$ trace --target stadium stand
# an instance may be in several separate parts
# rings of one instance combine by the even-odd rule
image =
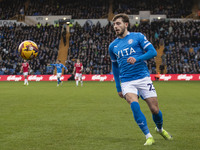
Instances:
[[[9,26],[0,26],[0,74],[19,74],[21,59],[18,55],[17,50],[19,44],[23,41],[29,39],[35,41],[41,50],[38,58],[30,61],[30,65],[32,69],[32,74],[53,74],[53,67],[47,67],[48,62],[54,63],[58,57],[58,52],[61,41],[64,41],[64,48],[69,46],[67,59],[65,64],[70,71],[67,73],[72,73],[75,60],[79,58],[83,64],[84,68],[84,73],[89,74],[111,74],[111,64],[108,49],[109,43],[115,39],[115,35],[110,22],[105,26],[103,26],[98,22],[96,25],[87,23],[83,26],[77,23],[70,28],[70,35],[67,35],[67,32],[62,33],[62,26],[44,25],[39,24],[32,26],[17,25]],[[150,10],[152,14],[166,14],[168,18],[180,18],[188,16],[192,11],[192,7],[193,3],[185,0],[180,0],[173,2],[169,0],[164,1],[153,0],[149,1],[145,0],[138,2],[127,0],[122,1],[118,0],[109,1],[103,0],[95,1],[87,0],[83,3],[77,0],[72,1],[50,0],[51,1],[43,0],[30,1],[28,0],[19,0],[15,1],[15,5],[9,0],[0,0],[1,7],[0,8],[1,19],[10,19],[17,15],[21,15],[23,14],[32,16],[45,15],[72,15],[72,19],[89,19],[108,18],[114,14],[122,12],[129,14],[138,14],[140,10]],[[163,19],[150,22],[143,22],[137,23],[130,27],[130,31],[138,32],[142,32],[157,50],[159,58],[148,60],[148,65],[150,73],[154,74],[158,72],[171,74],[178,73],[200,73],[200,28],[200,22],[192,20],[178,21],[177,20],[171,21],[169,19],[161,20]],[[111,4],[113,9],[110,9]],[[30,9],[25,9],[27,7]]]
[[[200,41],[199,43],[200,36],[199,29],[200,25],[200,21],[187,21],[183,22],[179,21],[170,21],[168,22],[164,21],[160,21],[160,25],[156,25],[160,28],[159,34],[159,38],[164,40],[164,53],[162,57],[162,63],[167,66],[167,73],[169,74],[184,73],[200,73],[200,61],[199,57],[200,49]]]
[[[66,1],[59,0],[55,1],[43,0],[37,0],[35,1],[30,1],[29,6],[30,10],[26,12],[26,15],[34,16],[41,15],[72,15],[72,18],[75,19],[90,19],[94,18],[98,19],[99,18],[103,18],[107,17],[108,9],[108,1],[104,0],[97,1],[89,0],[85,0],[84,3],[82,1],[78,0],[73,0],[73,4],[71,0],[64,0]]]
[[[115,0],[113,11],[114,14],[120,13],[135,14],[139,14],[139,11],[144,11],[148,10],[152,13],[150,14],[166,14],[168,18],[183,18],[192,13],[192,8],[193,4],[191,1],[183,0],[178,0],[174,1],[168,0],[163,1],[157,0],[143,0],[139,1],[127,0],[119,1],[121,0]]]
[[[19,74],[22,60],[18,53],[18,45],[23,41],[28,39],[32,40],[36,42],[40,50],[39,55],[36,59],[29,61],[30,66],[32,70],[32,74],[52,74],[53,72],[51,68],[46,67],[49,62],[55,62],[57,58],[58,52],[59,43],[61,34],[61,27],[55,27],[51,25],[47,26],[28,26],[18,25],[18,26],[14,24],[14,26],[7,27],[7,26],[0,27],[1,30],[0,43],[1,48],[0,53],[0,62],[1,74]]]
[[[25,10],[25,4],[26,0],[19,1],[21,0],[14,1],[17,3],[12,3],[11,0],[1,2],[0,15],[1,13],[1,19],[9,19],[16,15],[23,14],[31,16],[48,15],[72,15],[72,19],[93,19],[106,18],[108,14],[109,6],[109,1],[103,0],[96,1],[90,0],[85,0],[83,4],[81,0],[74,0],[72,4],[70,0],[61,1],[63,0],[41,0],[29,1],[28,6],[26,6],[30,9]],[[191,1],[183,0],[178,0],[174,1],[168,0],[163,1],[155,0],[144,0],[140,1],[124,0],[123,1],[117,0],[113,0],[113,12],[114,14],[123,12],[129,14],[139,14],[139,11],[144,10],[150,10],[152,14],[166,14],[168,18],[183,18],[192,13],[192,8],[193,4]]]
[[[87,70],[89,70],[93,74],[107,74],[111,73],[110,58],[108,53],[108,49],[109,43],[111,43],[116,37],[111,24],[110,21],[107,26],[103,27],[102,28],[99,22],[95,25],[89,25],[86,21],[86,24],[82,27],[78,24],[75,25],[71,30],[70,43],[70,47],[69,51],[68,60],[67,62],[70,62],[70,60],[74,60],[78,58],[79,58]],[[133,26],[130,30],[130,31],[141,32],[143,33],[148,37],[146,38],[151,39],[151,43],[155,43],[155,46],[160,44],[158,40],[154,38],[154,34],[150,34],[150,32],[153,33],[156,31],[151,30],[150,25],[145,23],[143,24],[142,24],[137,27]],[[150,60],[149,61],[148,66],[150,70],[151,73],[156,73],[156,64],[154,59]],[[67,63],[68,68],[72,68],[73,64],[72,63],[68,64]]]
[[[24,4],[26,0],[15,0],[14,2],[11,0],[5,0],[7,1],[3,0],[5,1],[0,1],[0,20],[3,20],[10,19],[15,16],[17,15],[24,14]]]
[[[82,28],[78,23],[69,31],[71,32],[70,41],[69,55],[68,56],[67,66],[68,68],[72,68],[73,64],[68,62],[70,62],[70,60],[79,58],[83,65],[87,71],[87,72],[91,72],[93,74],[107,74],[111,72],[110,67],[110,60],[108,52],[108,48],[109,44],[115,38],[114,33],[112,29],[111,23],[104,27],[101,27],[101,26],[100,22],[95,25],[89,25],[87,22]]]

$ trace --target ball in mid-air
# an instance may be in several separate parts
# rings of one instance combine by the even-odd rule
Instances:
[[[38,53],[38,47],[36,43],[30,40],[25,40],[27,41],[23,41],[19,46],[18,51],[20,55],[23,59],[29,60],[34,58],[37,57]]]

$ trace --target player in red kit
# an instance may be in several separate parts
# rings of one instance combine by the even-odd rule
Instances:
[[[28,72],[30,68],[30,67],[27,61],[25,59],[23,64],[22,62],[21,71],[20,70],[21,74],[23,71],[24,78],[25,76],[24,85],[28,85],[29,83],[28,82],[27,75],[28,77]]]
[[[79,82],[80,79],[81,85],[82,87],[83,85],[82,76],[83,66],[79,59],[77,59],[77,63],[75,63],[73,73],[74,74],[76,70],[75,78],[76,82],[76,86],[78,86]]]

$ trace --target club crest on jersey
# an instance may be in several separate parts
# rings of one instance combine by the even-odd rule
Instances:
[[[132,44],[133,43],[133,39],[129,39],[128,42],[128,44]]]

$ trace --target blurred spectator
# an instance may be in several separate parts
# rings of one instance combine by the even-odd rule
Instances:
[[[161,76],[159,72],[155,75],[155,80],[158,81],[159,81],[160,77]]]
[[[166,54],[164,52],[162,56],[161,55],[162,60],[162,64],[165,65],[166,65]],[[162,73],[161,72],[161,74],[162,74]]]
[[[62,34],[63,41],[65,46],[66,46],[66,37],[67,31],[66,33],[66,28],[64,28]]]
[[[159,68],[161,72],[162,75],[164,73],[165,65],[162,63]]]

